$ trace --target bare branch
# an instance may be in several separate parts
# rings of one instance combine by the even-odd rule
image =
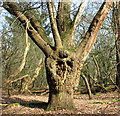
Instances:
[[[44,29],[41,24],[41,22],[37,19],[36,18],[33,14],[32,17],[30,14],[26,12],[25,15],[25,16],[29,19],[30,23],[38,33],[42,38],[45,42],[49,43],[49,40]]]
[[[83,62],[85,61],[88,55],[92,48],[92,47],[94,44],[96,40],[97,35],[101,25],[102,25],[103,22],[109,12],[110,9],[113,3],[112,1],[108,2],[110,1],[106,0],[106,2],[104,2],[97,13],[92,22],[85,36],[79,46],[76,50],[78,58],[79,57],[80,57],[80,61]]]
[[[25,78],[30,77],[28,74],[25,75],[16,79],[12,81],[9,82],[12,83],[16,82]]]
[[[56,21],[55,16],[54,7],[52,2],[48,2],[47,4],[50,18],[51,25],[54,38],[55,42],[55,46],[57,50],[58,49],[62,47],[62,43],[61,40],[58,30]]]
[[[36,79],[39,74],[40,71],[43,65],[43,62],[41,58],[38,65],[38,66],[35,70],[35,72],[33,78],[31,79],[30,84]]]
[[[28,34],[31,38],[36,44],[44,53],[46,56],[49,56],[52,52],[53,51],[49,44],[43,40],[43,38],[41,36],[37,31],[32,25],[29,21],[28,27],[29,25],[27,32],[28,30]],[[19,9],[19,5],[18,7],[17,3],[13,2],[4,2],[3,7],[10,13],[16,16],[17,18],[18,16],[19,21],[23,24],[24,28],[26,27],[26,23],[28,20],[28,19],[22,12],[17,9]]]
[[[34,76],[33,77],[30,81],[29,83],[31,84],[36,78],[38,75],[40,71],[42,66],[43,66],[42,59],[40,59],[38,66],[35,70]],[[9,82],[11,83],[16,82],[25,78],[29,77],[31,76],[27,74],[23,76],[16,79],[12,81]]]
[[[43,5],[40,5],[36,7],[32,7],[25,9],[24,10],[24,11],[35,10],[33,9],[38,9]],[[37,2],[36,4],[38,4]]]
[[[76,14],[73,21],[73,27],[74,33],[81,20],[82,16],[83,13],[87,4],[88,0],[82,0],[82,1]]]
[[[26,57],[30,47],[30,43],[28,41],[28,35],[27,31],[28,25],[28,21],[27,23],[25,32],[26,34],[26,46],[24,54],[23,59],[20,66],[16,71],[16,72],[9,76],[8,79],[10,79],[14,77],[20,73],[23,69],[25,65],[25,63]]]

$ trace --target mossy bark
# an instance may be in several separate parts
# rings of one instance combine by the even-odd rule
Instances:
[[[69,52],[65,50],[66,51],[59,51],[56,55],[46,58],[46,63],[47,79],[49,87],[50,92],[49,94],[49,98],[47,110],[54,110],[67,109],[71,109],[75,108],[74,105],[73,100],[73,96],[74,82],[74,77],[77,70],[76,64],[76,60],[74,56],[74,54],[70,53],[69,55]]]
[[[50,92],[49,97],[48,105],[47,110],[54,110],[69,109],[70,110],[75,108],[73,101],[73,95],[66,91],[61,91],[63,92],[54,92],[56,93]]]

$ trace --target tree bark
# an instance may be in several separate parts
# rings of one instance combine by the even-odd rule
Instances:
[[[56,19],[55,18],[54,6],[53,2],[48,2],[47,4],[50,18],[51,25],[54,38],[55,42],[55,49],[57,50],[62,47],[62,44],[59,32],[58,32]]]
[[[66,109],[70,109],[74,108],[73,97],[73,93],[74,83],[73,78],[77,70],[76,67],[76,62],[75,55],[73,53],[69,53],[68,51],[61,50],[63,51],[59,51],[56,55],[55,53],[54,56],[48,57],[47,56],[45,64],[46,62],[47,79],[49,87],[50,92],[49,96],[48,107],[49,110],[55,110]]]
[[[83,79],[85,82],[86,87],[88,91],[89,99],[92,99],[92,94],[90,86],[86,77],[83,73],[81,75]]]
[[[31,79],[31,78],[32,77],[28,76],[22,79],[21,80],[21,84],[19,92],[22,94],[25,93],[23,94],[28,94],[29,90],[29,84],[31,83],[29,83]]]
[[[17,82],[18,81],[22,80],[21,81],[21,85],[19,91],[19,93],[23,94],[26,93],[24,94],[30,93],[30,89],[29,91],[30,87],[30,86],[37,77],[38,76],[42,66],[43,66],[42,59],[40,59],[39,63],[36,69],[35,70],[33,77],[31,77],[31,76],[27,74],[14,80],[11,80],[9,83],[9,87],[8,94],[10,95],[11,92],[9,91],[12,90],[12,84]]]
[[[119,15],[120,11],[120,2],[114,2],[113,13],[114,28],[115,34],[115,39],[116,53],[116,59],[117,69],[116,78],[116,82],[117,90],[118,88],[120,93],[120,13]]]
[[[50,43],[46,42],[43,38],[45,37],[41,36],[42,35],[38,32],[41,30],[37,30],[36,27],[36,22],[35,24],[29,20],[28,14],[26,17],[25,15],[22,11],[19,5],[15,2],[4,2],[3,7],[10,13],[16,16],[22,24],[24,27],[25,29],[26,27],[26,25],[28,21],[28,26],[27,30],[28,34],[38,47],[43,51],[46,56],[49,56],[53,51],[53,50],[49,44]],[[38,25],[40,29],[41,28],[40,25]]]
[[[79,46],[76,50],[78,58],[79,56],[80,58],[78,59],[81,59],[81,62],[84,62],[89,54],[90,50],[91,52],[92,47],[94,44],[96,40],[97,34],[101,26],[107,15],[108,14],[111,7],[113,3],[112,1],[105,0],[107,1],[103,3],[96,15],[91,23],[91,24],[87,32],[86,33],[85,37],[84,37]]]

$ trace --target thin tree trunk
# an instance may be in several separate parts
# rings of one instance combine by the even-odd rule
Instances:
[[[42,60],[41,58],[39,62],[39,63],[36,69],[35,70],[33,77],[30,82],[30,84],[33,83],[33,82],[37,77],[38,76],[41,69],[43,65]]]
[[[22,79],[21,82],[21,86],[19,92],[19,93],[24,94],[22,93],[27,94],[29,93],[29,83],[31,79],[31,77],[29,76],[27,77]]]
[[[8,79],[11,79],[20,73],[23,69],[25,65],[26,57],[30,47],[30,42],[29,44],[28,40],[27,28],[28,28],[26,25],[25,35],[26,33],[26,39],[25,37],[26,41],[26,45],[24,53],[23,59],[20,66],[19,67],[13,74],[8,77]]]
[[[116,80],[116,84],[119,89],[120,92],[120,2],[114,2],[113,17],[114,23],[115,35],[116,39],[115,43],[116,47],[116,59],[117,69]]]
[[[99,81],[97,82],[99,82],[101,87],[104,88],[103,79],[101,75],[100,69],[96,59],[95,59],[93,55],[93,59],[97,70]]]
[[[92,94],[90,86],[86,77],[82,72],[81,76],[85,82],[86,87],[88,91],[89,99],[92,99]]]

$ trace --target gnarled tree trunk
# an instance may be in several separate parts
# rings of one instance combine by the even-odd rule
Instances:
[[[49,102],[48,109],[54,110],[61,109],[70,109],[74,108],[73,98],[74,78],[75,74],[76,76],[77,70],[75,54],[71,52],[71,53],[65,50],[60,50],[62,51],[57,52],[57,54],[51,55],[52,56],[46,58],[46,62],[47,79],[49,86],[50,93],[49,95],[49,99],[48,104]]]
[[[73,97],[73,89],[76,88],[79,82],[80,75],[82,67],[82,66],[93,46],[96,40],[97,34],[112,5],[113,1],[109,2],[109,0],[105,0],[105,1],[102,5],[91,23],[91,24],[80,44],[76,49],[75,46],[74,42],[75,38],[75,35],[76,29],[79,24],[81,20],[81,17],[86,5],[88,0],[82,0],[82,1],[75,15],[73,21],[71,18],[71,8],[72,0],[69,1],[71,2],[59,2],[58,5],[58,9],[55,13],[54,2],[50,1],[46,3],[48,8],[50,21],[53,37],[55,44],[54,48],[50,46],[46,39],[48,39],[46,35],[45,36],[45,31],[42,27],[42,23],[38,22],[40,20],[38,20],[32,15],[26,13],[24,14],[18,9],[22,8],[17,3],[13,2],[7,2],[3,4],[3,7],[10,13],[16,16],[23,25],[25,29],[28,19],[29,21],[28,33],[31,38],[36,44],[44,53],[46,55],[45,66],[46,64],[47,79],[50,91],[48,105],[48,109],[54,110],[63,109],[70,109],[74,108]]]

